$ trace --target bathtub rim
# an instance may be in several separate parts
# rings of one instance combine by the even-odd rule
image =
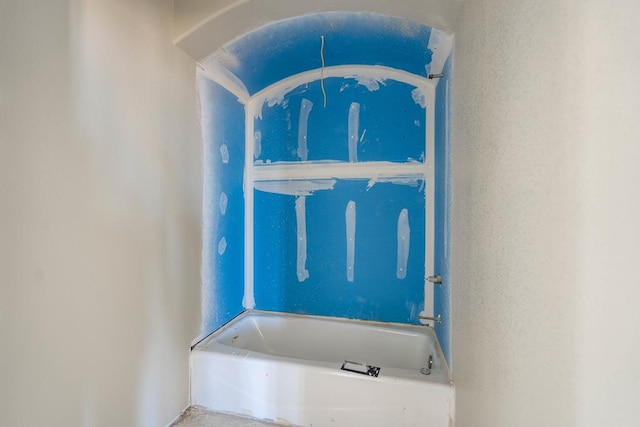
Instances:
[[[452,383],[452,373],[443,352],[433,327],[427,326],[393,322],[387,322],[337,317],[307,314],[303,314],[273,311],[250,309],[245,309],[218,328],[191,346],[191,352],[199,349],[206,352],[205,347],[217,336],[221,334],[234,323],[246,317],[253,315],[258,315],[290,318],[311,319],[343,323],[354,323],[365,325],[376,326],[386,328],[397,328],[413,330],[420,333],[426,333],[433,339],[435,350],[443,368],[442,370],[446,372],[448,381]],[[275,357],[287,360],[296,360],[296,359],[280,355],[271,355],[248,350],[243,350],[250,353],[263,355],[270,359]],[[217,345],[232,348],[234,348],[225,344],[220,343]]]

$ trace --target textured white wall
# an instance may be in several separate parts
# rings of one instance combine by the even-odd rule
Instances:
[[[638,425],[637,405],[640,400],[640,309],[640,281],[637,271],[640,235],[640,141],[639,28],[640,4],[636,0],[611,1],[468,0],[464,6],[456,41],[453,107],[453,210],[452,214],[453,366],[457,390],[458,427]]]
[[[172,1],[12,0],[0,2],[0,426],[154,426],[165,425],[186,406],[188,395],[188,350],[199,324],[201,189],[201,146],[196,108],[195,63],[171,43]]]

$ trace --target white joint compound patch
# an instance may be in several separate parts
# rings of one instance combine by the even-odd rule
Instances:
[[[385,79],[377,76],[372,77],[368,76],[352,76],[356,80],[359,85],[363,86],[370,91],[376,91],[380,89],[380,84],[385,85]]]
[[[347,256],[346,263],[347,268],[346,275],[348,282],[354,282],[355,244],[356,220],[356,205],[354,201],[349,201],[347,205],[345,213],[346,233]]]
[[[261,142],[262,136],[260,131],[255,131],[254,134],[254,158],[256,159],[260,157],[262,148]]]
[[[398,217],[397,228],[397,266],[396,277],[399,279],[405,279],[407,274],[407,268],[410,244],[410,228],[408,215],[408,211],[405,207],[400,213]]]
[[[348,120],[348,141],[349,163],[357,162],[357,149],[359,130],[359,123],[360,103],[352,102],[349,109]]]
[[[332,190],[336,183],[336,179],[326,179],[322,180],[301,180],[279,181],[258,181],[254,183],[254,189],[265,192],[285,195],[302,196],[311,196],[315,191],[324,190]]]
[[[418,87],[411,91],[412,98],[415,103],[419,105],[423,108],[426,108],[428,100],[428,96],[426,92],[426,91],[419,87]]]
[[[427,67],[427,74],[441,74],[445,63],[451,52],[453,44],[453,35],[437,29],[433,28],[429,38],[428,49],[430,49],[432,53],[431,63]]]
[[[226,144],[222,144],[220,147],[220,149],[221,159],[224,164],[228,164],[229,162],[229,153],[228,148]]]
[[[223,236],[220,240],[218,244],[218,252],[221,256],[225,253],[227,246],[227,242],[225,237]]]
[[[307,161],[308,157],[307,135],[308,119],[310,112],[313,107],[313,103],[309,100],[303,97],[301,104],[300,111],[299,125],[298,130],[298,143],[297,154],[301,161]]]
[[[221,215],[225,215],[227,210],[228,204],[228,198],[225,192],[222,192],[220,196],[219,206]]]
[[[296,199],[295,206],[297,229],[297,277],[299,282],[302,282],[309,277],[309,273],[306,269],[307,249],[306,224],[306,197],[302,196]]]

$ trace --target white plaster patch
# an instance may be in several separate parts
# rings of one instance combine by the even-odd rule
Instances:
[[[368,181],[367,190],[368,190],[378,183],[388,183],[413,187],[419,187],[420,183],[424,183],[423,177],[373,177]]]
[[[410,245],[410,228],[408,216],[408,211],[405,207],[399,214],[397,225],[397,266],[396,277],[399,279],[405,279],[407,274],[407,268]]]
[[[385,79],[378,76],[371,76],[360,75],[352,77],[356,80],[358,84],[365,87],[370,91],[376,91],[380,89],[380,84],[385,85]]]
[[[218,245],[218,251],[219,255],[223,255],[225,253],[227,246],[227,242],[225,237],[223,236],[219,242]]]
[[[288,100],[285,100],[286,95],[288,94],[299,86],[287,85],[281,88],[281,90],[277,91],[267,98],[266,98],[264,103],[266,103],[268,107],[272,107],[276,105],[280,105],[282,104],[285,108],[288,104]],[[306,92],[306,88],[302,92]]]
[[[432,52],[431,63],[425,67],[427,74],[441,74],[445,63],[451,52],[453,44],[453,35],[435,28],[432,28],[429,40],[428,47]]]
[[[306,197],[302,196],[296,199],[295,205],[297,232],[297,277],[299,282],[302,282],[309,277],[309,273],[306,269],[307,249],[306,224]]]
[[[346,233],[346,239],[347,253],[346,264],[347,268],[346,275],[348,282],[354,282],[355,256],[355,243],[356,221],[356,205],[354,201],[349,201],[347,205],[345,213]]]
[[[262,111],[265,104],[270,108],[281,104],[283,108],[287,108],[289,100],[285,98],[289,93],[301,85],[290,84],[288,85],[279,83],[272,86],[273,89],[269,95],[262,98],[251,107],[253,119],[262,119]],[[301,92],[306,92],[306,86],[305,89]],[[252,98],[256,99],[255,94]],[[309,85],[306,81],[305,85]]]
[[[220,149],[221,159],[224,164],[228,164],[229,162],[229,153],[228,148],[226,144],[222,144],[220,147]]]
[[[332,190],[336,183],[336,179],[323,179],[319,180],[300,180],[278,181],[256,181],[254,184],[255,189],[264,192],[297,196],[311,196],[315,191],[324,190]]]
[[[357,148],[359,128],[359,123],[360,103],[352,102],[349,109],[348,120],[348,141],[349,163],[357,162]]]
[[[261,143],[262,136],[260,131],[255,131],[254,134],[254,158],[257,158],[256,159],[260,157],[262,148]]]
[[[221,66],[228,69],[236,69],[240,68],[241,64],[239,60],[236,55],[229,51],[225,47],[221,47],[215,51],[209,56],[202,61],[203,65],[211,69],[214,65],[213,63],[217,62]]]
[[[410,93],[412,94],[412,98],[415,103],[419,105],[423,108],[426,108],[428,99],[428,95],[425,90],[419,87],[417,87]]]
[[[300,111],[299,125],[298,130],[298,143],[297,154],[301,161],[307,161],[308,155],[307,136],[308,118],[311,111],[313,107],[313,103],[309,100],[303,97],[301,104]]]
[[[228,198],[225,192],[222,192],[220,196],[219,206],[221,215],[225,215],[226,214],[228,203]]]
[[[288,89],[288,90],[280,92],[275,94],[271,97],[267,99],[266,99],[265,103],[266,103],[268,107],[272,107],[276,105],[278,105],[282,103],[286,94],[292,89]],[[262,118],[261,114],[261,110],[260,113],[260,118]]]

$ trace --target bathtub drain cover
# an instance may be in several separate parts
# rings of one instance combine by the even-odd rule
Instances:
[[[349,361],[345,361],[342,366],[341,370],[357,373],[374,377],[378,377],[380,371],[380,367],[373,366],[366,364]]]

